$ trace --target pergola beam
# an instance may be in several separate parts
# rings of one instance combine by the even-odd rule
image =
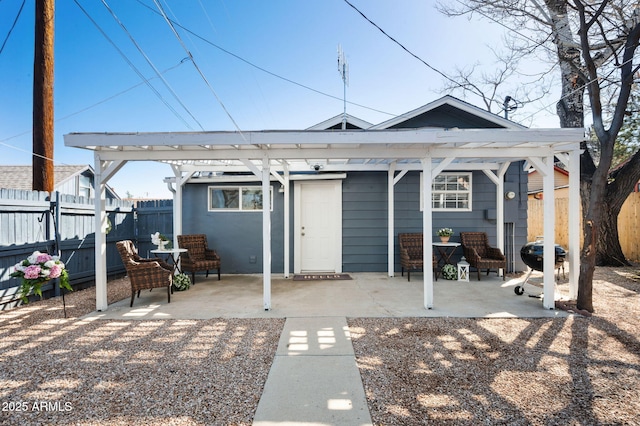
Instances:
[[[201,150],[203,146],[231,145],[238,147],[240,151],[247,146],[263,150],[266,146],[287,144],[304,146],[309,145],[329,145],[333,148],[344,145],[404,143],[453,144],[465,145],[474,144],[504,144],[508,145],[529,144],[533,145],[571,143],[580,138],[584,138],[584,129],[465,129],[451,130],[429,129],[396,129],[390,130],[308,131],[288,131],[212,132],[179,132],[113,133],[73,133],[65,135],[65,145],[83,148],[92,147],[108,147],[117,146],[121,148],[147,146],[157,149],[168,148],[175,153],[174,145],[180,147],[181,153],[193,148]]]

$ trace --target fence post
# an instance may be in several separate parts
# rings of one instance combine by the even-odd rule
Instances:
[[[51,211],[53,219],[53,229],[54,233],[53,246],[53,255],[61,256],[60,247],[60,233],[59,226],[61,218],[60,195],[59,191],[55,191],[55,201],[51,201]],[[53,284],[54,288],[54,296],[59,297],[61,292],[59,283],[59,279],[55,279]]]

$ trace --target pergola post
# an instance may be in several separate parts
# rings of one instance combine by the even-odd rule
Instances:
[[[387,187],[388,193],[388,277],[394,277],[394,259],[395,255],[394,246],[394,235],[395,231],[394,224],[395,220],[394,209],[394,178],[396,167],[396,163],[392,162],[388,171],[388,183]]]
[[[271,208],[270,183],[270,163],[268,157],[264,156],[262,163],[262,171],[261,176],[262,180],[263,204],[262,208],[263,230],[263,306],[265,310],[271,310],[271,216],[270,212]]]
[[[283,167],[284,180],[283,184],[284,192],[284,236],[283,234],[284,240],[284,278],[289,278],[290,274],[290,177],[289,170],[285,163]]]
[[[107,290],[106,242],[106,226],[107,218],[105,208],[105,190],[106,180],[103,175],[104,171],[102,161],[96,152],[94,155],[95,172],[94,181],[95,188],[94,209],[95,261],[96,311],[105,311],[108,305]]]
[[[105,195],[106,191],[106,182],[126,164],[126,161],[102,161],[97,151],[94,155],[94,167],[95,171],[94,182],[95,187],[94,204],[94,232],[95,248],[94,253],[95,265],[96,311],[103,311],[107,310],[108,304],[107,292],[106,237],[107,220]]]
[[[422,172],[423,181],[423,276],[424,306],[427,309],[432,309],[434,304],[433,295],[433,268],[432,264],[433,252],[433,247],[431,239],[432,221],[432,173],[432,162],[431,157],[422,159],[423,173]]]
[[[554,166],[554,156],[550,155],[542,162],[544,167],[543,186],[543,200],[544,222],[543,232],[544,236],[543,249],[543,307],[550,309],[555,309],[555,209]]]
[[[568,226],[569,240],[568,254],[569,266],[569,298],[573,300],[577,298],[578,293],[580,246],[580,228],[581,220],[576,219],[574,220],[569,220]],[[581,218],[580,206],[581,206],[579,182],[580,168],[580,151],[572,149],[569,153],[569,211],[568,213],[570,218]]]
[[[506,162],[502,164],[495,175],[491,170],[482,170],[485,174],[496,186],[496,246],[500,249],[502,253],[505,253],[504,234],[504,176],[511,162]],[[502,274],[506,274],[506,270],[501,270]]]

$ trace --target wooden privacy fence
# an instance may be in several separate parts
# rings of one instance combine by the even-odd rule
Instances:
[[[95,260],[94,205],[92,200],[54,193],[0,189],[0,309],[14,303],[19,284],[18,280],[10,277],[14,265],[23,260],[35,250],[52,253],[57,244],[68,271],[71,285],[94,282]],[[106,200],[106,208],[110,225],[110,229],[106,236],[107,244],[107,270],[110,275],[125,273],[115,245],[118,240],[131,239],[138,245],[141,254],[146,254],[151,247],[150,234],[157,231],[172,237],[172,200],[166,200],[138,203],[137,207],[132,201]],[[54,290],[50,285],[42,287],[45,291]]]
[[[640,193],[631,193],[623,205],[618,218],[618,228],[621,247],[628,260],[636,262],[640,261]],[[566,248],[568,247],[568,221],[570,220],[568,210],[569,205],[567,198],[559,198],[555,200],[555,237],[556,243]],[[538,200],[530,199],[528,202],[528,241],[534,241],[536,237],[543,235],[543,200]],[[580,225],[580,241],[581,247],[583,241],[582,228]],[[570,218],[573,220],[581,220],[581,215],[577,218]]]

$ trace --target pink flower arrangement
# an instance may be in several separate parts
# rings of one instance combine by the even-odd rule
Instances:
[[[60,278],[60,287],[72,291],[71,287],[68,280],[68,273],[65,268],[65,264],[58,257],[36,251],[34,253],[14,266],[14,272],[10,274],[12,277],[21,278],[22,282],[20,289],[20,295],[24,303],[28,301],[27,297],[30,293],[34,293],[38,295],[42,298],[42,285],[51,279]]]

